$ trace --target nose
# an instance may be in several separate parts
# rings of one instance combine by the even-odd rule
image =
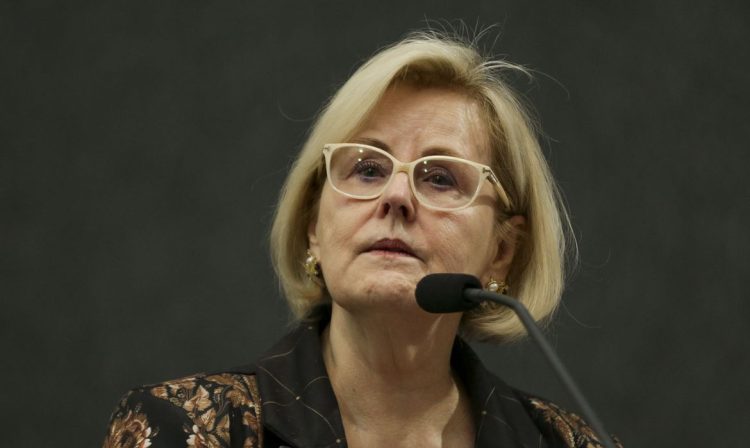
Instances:
[[[415,206],[416,198],[412,192],[407,172],[398,172],[393,174],[391,181],[380,197],[380,201],[378,213],[379,217],[385,218],[389,214],[395,214],[408,221],[413,220],[415,215]]]

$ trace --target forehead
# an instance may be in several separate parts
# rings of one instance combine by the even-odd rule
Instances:
[[[369,142],[378,142],[397,157],[403,160],[418,158],[423,155],[441,153],[465,158],[485,163],[488,162],[488,136],[476,101],[464,93],[453,89],[441,87],[416,87],[408,85],[396,85],[389,88],[374,109],[355,133],[353,139]]]

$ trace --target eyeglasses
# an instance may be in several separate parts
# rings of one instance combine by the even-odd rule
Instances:
[[[510,201],[499,181],[489,166],[460,158],[450,156],[436,155],[423,157],[408,163],[402,162],[383,150],[369,145],[349,143],[326,144],[323,149],[329,183],[335,191],[352,198],[366,200],[377,198],[386,190],[397,172],[407,172],[412,191],[419,202],[428,208],[441,211],[455,211],[468,207],[478,196],[483,180],[490,181],[506,208],[512,207]]]

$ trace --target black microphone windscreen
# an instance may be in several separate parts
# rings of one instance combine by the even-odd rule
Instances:
[[[439,274],[429,274],[419,281],[415,293],[417,302],[422,309],[432,313],[448,313],[465,311],[473,308],[478,304],[464,299],[464,290],[471,288],[481,288],[481,284],[477,278],[473,276],[464,274],[458,274],[443,273]]]

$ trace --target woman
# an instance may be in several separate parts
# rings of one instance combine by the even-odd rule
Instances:
[[[417,306],[414,295],[416,283],[427,274],[441,272],[469,273],[481,279],[489,289],[503,291],[521,300],[539,321],[551,315],[561,294],[567,220],[527,115],[498,72],[522,70],[507,63],[483,60],[469,44],[430,34],[418,34],[376,54],[345,83],[321,114],[285,183],[271,234],[274,263],[286,296],[301,324],[254,364],[228,371],[194,376],[134,390],[125,395],[113,415],[104,446],[353,446],[451,446],[599,446],[590,429],[579,418],[550,403],[511,388],[487,371],[458,334],[477,340],[504,341],[524,335],[520,323],[504,307],[484,306],[468,313],[428,314]]]

